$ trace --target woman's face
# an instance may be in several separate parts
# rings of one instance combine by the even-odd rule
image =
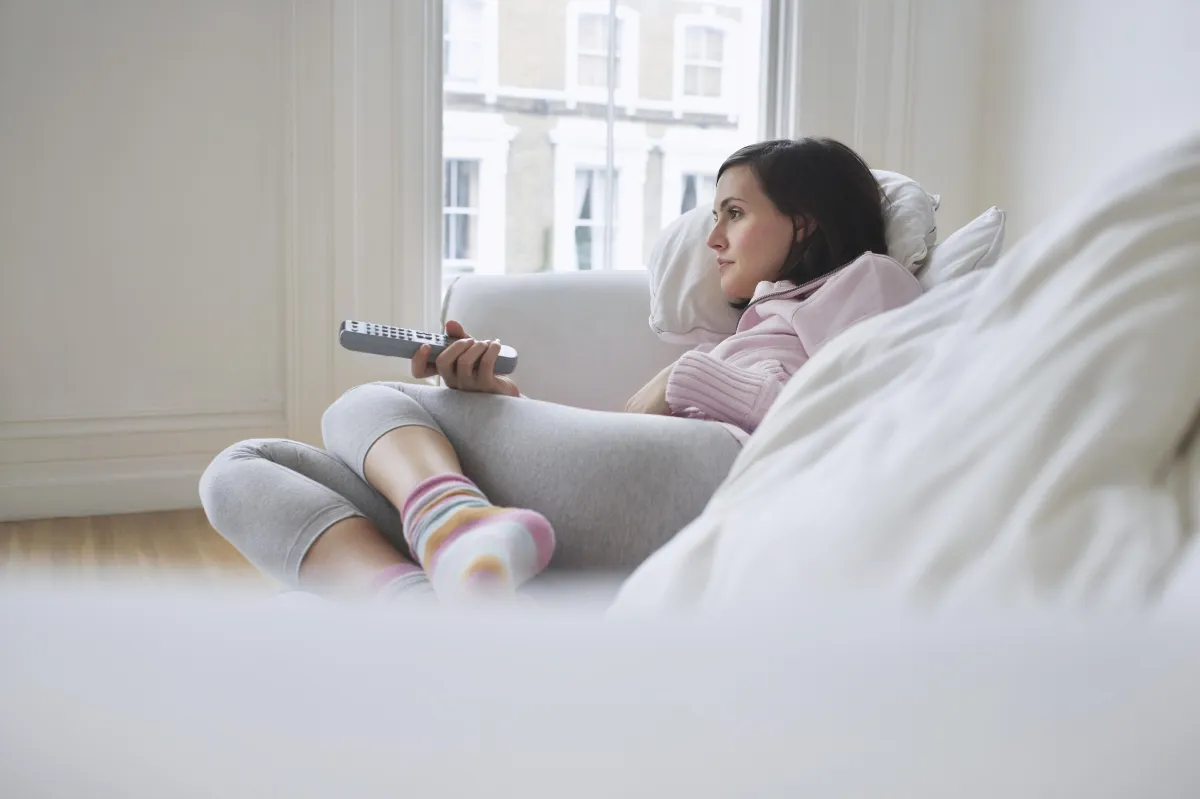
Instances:
[[[792,220],[780,212],[763,192],[752,170],[747,165],[738,165],[725,170],[717,184],[714,199],[715,225],[705,244],[716,252],[722,292],[731,300],[749,300],[759,282],[779,280],[794,234]]]

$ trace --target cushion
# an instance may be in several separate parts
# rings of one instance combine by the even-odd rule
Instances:
[[[677,218],[664,229],[653,247],[648,262],[651,301],[650,326],[663,341],[674,344],[690,345],[718,342],[735,332],[740,313],[731,307],[721,290],[713,252],[704,244],[713,226],[710,207],[697,207]],[[936,241],[936,210],[941,199],[928,193],[912,179],[895,172],[873,170],[884,195],[885,232],[889,255],[915,273]]]
[[[929,290],[940,284],[973,271],[990,267],[998,261],[1003,247],[1006,219],[1005,212],[996,207],[992,207],[932,248],[926,261],[917,271],[917,276],[923,288]]]

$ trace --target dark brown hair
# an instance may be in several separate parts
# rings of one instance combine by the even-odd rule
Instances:
[[[735,152],[720,167],[717,178],[733,166],[746,165],[751,169],[763,191],[779,211],[793,220],[793,240],[778,279],[802,284],[825,275],[851,262],[866,252],[887,254],[881,189],[870,169],[861,157],[846,145],[828,138],[805,138],[797,140],[772,140],[749,145]],[[810,232],[799,241],[794,238],[801,225],[811,225]]]

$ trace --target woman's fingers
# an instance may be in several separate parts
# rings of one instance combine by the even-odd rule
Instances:
[[[480,360],[477,376],[477,382],[482,386],[491,388],[495,380],[495,375],[494,373],[495,365],[500,353],[501,345],[499,341],[488,341],[486,350]]]
[[[470,339],[462,339],[451,344],[437,357],[435,363],[438,374],[449,387],[458,388],[457,379],[456,363],[462,354],[468,350],[475,342]]]
[[[458,388],[465,390],[479,390],[481,381],[477,380],[477,366],[483,354],[487,351],[489,342],[481,341],[475,342],[459,357],[456,365],[458,382]]]
[[[431,350],[430,345],[421,345],[411,360],[411,373],[414,378],[419,379],[423,379],[432,375],[434,371],[429,361],[429,357]]]
[[[460,339],[471,338],[460,323],[454,320],[447,320],[445,327],[445,332],[448,337]]]

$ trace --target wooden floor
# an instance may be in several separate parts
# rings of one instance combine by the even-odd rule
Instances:
[[[203,585],[240,584],[272,589],[273,583],[260,575],[235,549],[211,528],[201,509],[125,515],[0,522],[0,580],[26,574],[73,580],[105,579],[109,574],[169,580],[179,578]]]

